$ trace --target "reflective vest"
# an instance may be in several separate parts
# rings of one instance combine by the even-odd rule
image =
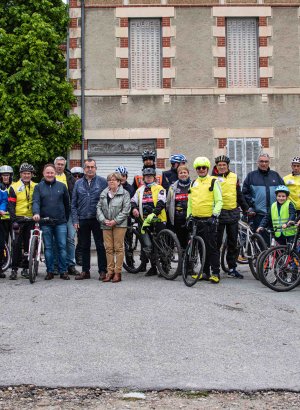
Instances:
[[[217,178],[216,177],[208,176],[204,178],[198,177],[191,186],[189,196],[189,200],[191,203],[192,216],[197,217],[211,217],[213,213],[214,203],[214,194],[213,190],[210,190],[212,184],[212,180]]]
[[[21,179],[11,185],[11,189],[12,187],[15,193],[16,197],[17,198],[9,198],[9,201],[17,203],[16,204],[15,212],[16,216],[23,216],[32,217],[32,200],[34,188],[36,184],[35,182],[30,181],[30,184],[27,186],[25,186]]]
[[[159,193],[161,190],[165,191],[163,187],[160,185],[151,185],[151,190],[154,206],[156,206],[158,199]],[[143,207],[142,202],[143,194],[145,189],[145,185],[144,185],[138,189],[138,201],[139,211],[141,218],[143,215]],[[167,218],[165,209],[163,209],[161,213],[157,216],[161,221],[162,222],[166,222]]]
[[[225,177],[219,176],[217,178],[221,186],[222,192],[223,205],[222,209],[227,210],[232,210],[237,208],[237,194],[236,190],[237,182],[237,176],[235,173],[231,172]]]
[[[142,175],[138,175],[134,177],[135,182],[137,187],[140,188],[144,183],[143,177]],[[162,184],[162,175],[156,175],[155,178],[156,183],[160,185]]]
[[[271,207],[271,216],[273,228],[279,228],[279,230],[275,232],[275,237],[280,237],[281,233],[285,236],[292,236],[296,234],[296,227],[287,228],[285,229],[281,229],[282,225],[287,223],[289,219],[289,205],[292,201],[288,200],[280,206],[280,214],[278,213],[278,209],[277,202],[274,202]]]
[[[283,178],[285,184],[289,189],[290,193],[289,197],[290,199],[293,203],[296,209],[296,210],[300,210],[300,175],[295,175],[289,174]]]

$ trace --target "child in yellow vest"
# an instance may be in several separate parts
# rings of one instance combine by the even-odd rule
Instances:
[[[292,241],[296,232],[296,228],[289,223],[294,222],[296,218],[296,210],[294,205],[292,201],[288,199],[290,193],[288,188],[284,185],[280,185],[275,188],[276,200],[271,206],[269,213],[263,218],[256,232],[261,232],[264,228],[273,228],[275,231],[275,236],[276,240],[280,245],[284,245],[288,242]]]

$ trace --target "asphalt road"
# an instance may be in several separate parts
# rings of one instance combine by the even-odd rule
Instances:
[[[277,293],[266,288],[253,278],[247,268],[243,268],[245,280],[225,278],[217,286],[204,281],[189,289],[183,283],[181,277],[174,281],[153,277],[147,278],[142,274],[135,275],[124,273],[122,282],[117,284],[98,282],[95,268],[91,281],[63,281],[56,277],[53,281],[44,282],[44,273],[40,274],[36,283],[32,285],[25,278],[14,281],[0,279],[0,385],[33,384],[43,386],[96,386],[101,388],[158,389],[199,389],[242,390],[273,389],[300,390],[300,288],[286,293]]]

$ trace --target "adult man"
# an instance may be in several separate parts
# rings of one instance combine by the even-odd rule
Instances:
[[[95,174],[97,169],[95,160],[91,159],[86,159],[84,165],[84,177],[76,182],[73,192],[72,199],[72,219],[74,227],[77,231],[79,228],[82,241],[82,272],[75,276],[76,280],[90,279],[90,258],[91,232],[93,235],[97,252],[99,279],[104,279],[106,275],[106,256],[103,241],[103,234],[99,224],[96,218],[96,208],[99,200],[100,194],[107,186],[107,180]]]
[[[238,222],[240,218],[240,206],[243,212],[247,211],[249,207],[244,198],[237,175],[229,169],[230,158],[224,155],[222,155],[215,158],[216,167],[214,169],[212,175],[217,177],[221,187],[222,191],[223,206],[219,218],[217,241],[218,247],[220,250],[222,244],[224,231],[226,228],[227,238],[227,261],[229,269],[228,276],[235,278],[243,279],[243,275],[236,270],[237,265],[236,261],[238,256],[237,246],[238,232]]]
[[[22,275],[26,277],[27,276],[28,260],[26,256],[22,256],[22,246],[23,244],[24,254],[28,253],[30,234],[33,224],[32,222],[23,222],[19,224],[17,222],[26,217],[32,217],[32,197],[36,183],[31,181],[34,171],[34,167],[30,164],[24,163],[19,167],[20,176],[20,180],[11,185],[9,189],[8,204],[8,209],[12,222],[14,222],[13,226],[15,238],[13,244],[12,255],[11,274],[9,279],[13,280],[17,280],[17,271],[20,264],[23,266]]]
[[[170,159],[171,167],[168,171],[164,171],[162,175],[162,185],[168,192],[168,190],[170,186],[171,185],[178,180],[177,169],[180,165],[185,165],[187,161],[185,155],[181,154],[173,154],[175,155],[171,155]]]
[[[77,234],[77,242],[75,250],[75,258],[76,264],[82,266],[82,249],[80,232],[78,229]],[[70,171],[76,181],[80,179],[84,176],[84,171],[82,167],[73,167]]]
[[[44,179],[35,187],[33,198],[33,220],[38,221],[42,218],[48,217],[53,219],[52,223],[46,225],[42,223],[41,227],[43,234],[47,272],[45,280],[52,280],[54,277],[54,246],[57,250],[58,270],[61,279],[66,280],[70,279],[67,273],[66,245],[67,241],[67,221],[69,217],[70,205],[69,195],[66,185],[56,180],[56,170],[54,164],[45,164],[43,172]]]
[[[146,149],[148,150],[143,151],[142,155],[143,165],[142,171],[147,168],[151,168],[156,169],[155,160],[156,159],[156,155],[155,151]],[[133,184],[132,184],[134,191],[135,192],[138,188],[142,186],[144,182],[143,177],[143,175],[136,175],[134,178]],[[156,175],[155,179],[157,183],[161,185],[162,181],[162,175]]]
[[[54,161],[55,168],[56,172],[56,180],[65,184],[68,190],[70,198],[70,202],[72,199],[72,194],[76,180],[68,169],[66,169],[66,160],[63,156],[58,156]],[[75,275],[79,273],[75,267],[75,238],[76,232],[73,226],[71,217],[71,213],[69,213],[69,218],[67,222],[67,261],[68,273],[71,275]]]
[[[216,178],[208,175],[208,171],[210,167],[210,161],[205,157],[197,157],[195,160],[193,165],[197,172],[198,178],[192,183],[188,197],[188,204],[187,217],[191,216],[199,221],[198,230],[206,245],[206,257],[203,274],[199,279],[209,280],[213,283],[218,283],[220,280],[220,253],[217,244],[217,233],[218,217],[221,211],[223,205],[221,188]]]
[[[245,179],[242,190],[246,201],[250,207],[248,211],[252,216],[251,220],[253,231],[256,231],[262,219],[268,212],[272,203],[276,201],[275,190],[276,186],[284,184],[284,181],[276,171],[270,170],[270,156],[266,153],[261,153],[259,156],[257,161],[258,169],[254,171],[249,172]],[[268,241],[267,235],[264,239]]]
[[[12,183],[13,173],[13,168],[7,165],[4,165],[0,167],[0,189],[5,190],[8,192],[10,187]],[[7,212],[2,215],[2,219],[1,223],[3,230],[4,228],[5,236],[5,241],[8,243],[11,230],[11,222],[9,212],[8,214]]]
[[[293,203],[296,209],[297,216],[299,216],[300,214],[300,157],[298,156],[297,156],[292,159],[291,163],[292,173],[288,175],[287,175],[283,178],[285,185],[289,188],[289,192],[290,192],[289,198]]]

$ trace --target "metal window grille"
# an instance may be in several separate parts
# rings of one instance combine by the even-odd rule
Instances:
[[[226,21],[226,40],[227,62],[227,87],[258,87],[258,22],[256,18],[228,18]]]
[[[161,19],[131,19],[130,22],[129,29],[130,71],[130,87],[136,89],[161,88],[162,67],[161,58],[162,47],[161,26]]]
[[[255,170],[257,167],[257,158],[261,151],[261,140],[258,138],[249,139],[239,138],[233,139],[229,138],[227,141],[227,154],[230,159],[230,169],[237,174],[240,181],[242,183],[249,172]]]

